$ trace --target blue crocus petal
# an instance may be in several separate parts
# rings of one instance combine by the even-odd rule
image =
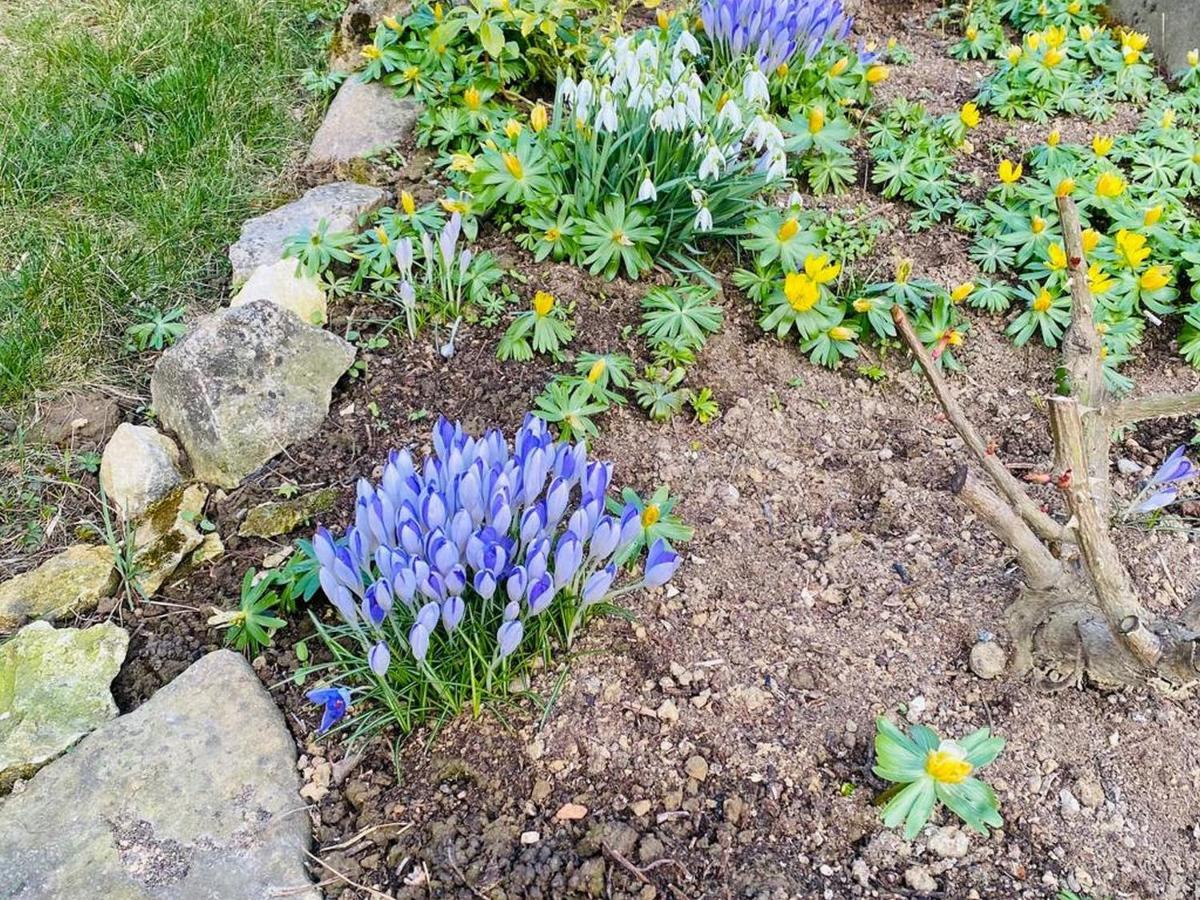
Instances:
[[[1167,507],[1175,502],[1179,496],[1179,490],[1171,485],[1160,489],[1132,508],[1133,513],[1146,513]]]
[[[548,574],[543,574],[529,585],[527,596],[527,604],[531,615],[537,615],[549,607],[555,596],[553,584]]]
[[[568,531],[563,534],[556,547],[554,558],[554,576],[553,581],[555,589],[560,589],[570,583],[581,565],[583,556],[582,543],[576,535]]]
[[[332,569],[336,555],[336,543],[328,529],[322,526],[318,528],[312,541],[315,556],[322,567],[328,569]]]
[[[528,579],[527,572],[524,566],[518,566],[514,567],[506,581],[506,591],[507,595],[511,601],[518,601],[524,597],[528,583]]]
[[[549,552],[548,543],[540,540],[537,545],[537,550],[526,558],[525,567],[529,581],[536,581],[547,572],[549,565]]]
[[[306,695],[310,702],[323,705],[324,709],[322,719],[318,729],[319,734],[325,733],[344,716],[350,704],[350,695],[348,690],[335,686],[311,691]]]
[[[665,584],[673,575],[679,566],[680,558],[666,543],[663,538],[655,539],[646,558],[643,582],[648,587],[656,587]]]
[[[529,544],[539,535],[545,525],[545,504],[539,503],[529,508],[522,514],[519,532],[520,539],[522,544]]]
[[[465,588],[467,583],[467,574],[465,569],[460,565],[455,565],[444,577],[445,590],[447,594],[454,595],[461,594]]]
[[[552,481],[547,491],[545,507],[547,527],[555,527],[564,513],[570,498],[570,485],[565,479],[558,477]]]
[[[386,643],[381,640],[374,645],[368,653],[368,663],[372,671],[378,676],[383,677],[386,673],[390,665],[391,658],[390,651]]]
[[[581,602],[586,606],[599,602],[606,596],[616,576],[616,565],[610,564],[595,572],[585,581],[581,596]]]
[[[423,605],[416,615],[416,622],[422,625],[427,631],[432,632],[437,625],[440,615],[440,603],[436,601],[431,601]]]
[[[461,596],[451,596],[441,603],[441,619],[443,626],[448,633],[452,633],[462,621],[466,611],[465,602]]]
[[[421,516],[426,528],[431,529],[440,528],[446,521],[447,512],[445,500],[430,486],[421,501]]]
[[[520,605],[519,601],[515,600],[506,605],[503,612],[503,619],[507,621],[518,618],[520,614]]]
[[[417,661],[423,661],[428,653],[431,630],[423,622],[417,621],[409,631],[408,640],[411,652]]]
[[[485,600],[490,600],[496,591],[497,585],[496,578],[487,570],[477,571],[474,577],[472,586],[477,594]]]
[[[1178,483],[1192,476],[1195,470],[1191,462],[1185,456],[1186,448],[1183,444],[1169,455],[1149,482],[1147,487],[1154,487]]]
[[[620,553],[627,548],[642,535],[643,529],[640,510],[632,504],[627,504],[624,508],[621,516],[619,538],[616,552]]]
[[[592,560],[601,561],[608,559],[616,549],[620,536],[620,527],[616,520],[609,516],[604,516],[596,525],[589,542],[588,558]]]
[[[524,628],[520,620],[505,620],[499,627],[497,633],[497,646],[499,659],[503,659],[510,655],[519,645],[523,637]]]
[[[413,571],[408,567],[397,571],[392,584],[394,596],[400,598],[405,605],[411,607],[417,588],[417,583]]]

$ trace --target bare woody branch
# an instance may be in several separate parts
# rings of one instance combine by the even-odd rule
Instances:
[[[1086,455],[1085,431],[1079,402],[1075,398],[1055,397],[1050,402],[1050,418],[1057,455],[1058,484],[1063,493],[1074,524],[1081,558],[1091,578],[1099,608],[1107,620],[1113,634],[1120,635],[1133,654],[1145,665],[1153,668],[1162,653],[1159,642],[1146,626],[1147,614],[1137,599],[1129,574],[1122,562],[1096,498]]]
[[[1020,481],[1008,470],[997,456],[991,452],[961,407],[900,306],[892,306],[892,316],[898,330],[929,382],[950,423],[976,458],[984,471],[1013,508],[1041,539],[1048,541],[1061,541],[1068,537],[1064,532],[1064,528],[1038,506],[1028,494]]]
[[[1128,399],[1117,404],[1110,413],[1110,423],[1115,426],[1131,425],[1148,419],[1177,417],[1200,414],[1200,392],[1185,394],[1159,394],[1136,399]]]

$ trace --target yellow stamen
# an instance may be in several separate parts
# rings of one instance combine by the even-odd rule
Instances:
[[[644,508],[641,515],[641,522],[644,528],[648,528],[659,521],[661,513],[660,508],[655,504],[647,504]]]

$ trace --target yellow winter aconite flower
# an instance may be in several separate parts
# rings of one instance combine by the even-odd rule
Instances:
[[[974,128],[978,126],[981,117],[978,107],[972,100],[963,105],[959,114],[961,122],[968,128]]]
[[[1067,258],[1064,250],[1062,246],[1058,244],[1050,244],[1047,249],[1048,255],[1047,267],[1053,271],[1060,271],[1065,269],[1067,265]]]
[[[974,41],[978,36],[978,28],[973,24],[967,26],[964,33],[967,40],[970,41]]]
[[[1189,66],[1193,68],[1200,67],[1200,49],[1195,49],[1188,51],[1186,58]]]
[[[1093,229],[1089,228],[1082,231],[1082,245],[1085,253],[1092,253],[1098,246],[1101,238],[1101,234]]]
[[[1035,51],[1039,49],[1041,45],[1041,35],[1037,32],[1031,32],[1025,36],[1025,43],[1027,48],[1031,51]]]
[[[372,44],[369,44],[362,49],[362,54],[364,58],[370,61],[379,60],[382,56],[382,52],[379,48]]]
[[[515,140],[520,134],[522,130],[522,125],[514,119],[510,118],[504,123],[504,131],[507,137],[511,140]]]
[[[1125,191],[1125,182],[1122,177],[1111,172],[1105,172],[1098,178],[1096,186],[1096,194],[1101,197],[1106,198],[1114,198],[1119,196]]]
[[[1157,265],[1151,267],[1139,277],[1139,286],[1146,291],[1156,291],[1168,285],[1171,281],[1170,268],[1164,265]]]
[[[1146,236],[1121,228],[1115,238],[1115,243],[1118,253],[1128,267],[1136,269],[1147,259],[1151,251],[1146,245]]]
[[[444,14],[442,6],[440,2],[434,4],[433,8],[433,12],[435,20],[440,22],[442,19]]]
[[[976,285],[972,282],[968,281],[958,285],[950,292],[950,296],[953,302],[959,303],[965,300],[975,289]]]
[[[381,245],[387,247],[390,243],[390,238],[385,229],[381,227],[376,227],[374,230],[376,237]]]
[[[866,79],[868,83],[875,84],[883,81],[887,79],[890,73],[886,66],[878,65],[873,65],[866,70]]]
[[[1055,192],[1056,197],[1067,197],[1073,192],[1076,186],[1076,181],[1072,178],[1068,177],[1061,180],[1056,187]]]
[[[1088,269],[1089,289],[1093,295],[1099,295],[1105,293],[1112,288],[1115,283],[1115,279],[1107,274],[1099,263],[1092,263]]]
[[[1032,304],[1033,310],[1037,312],[1045,312],[1050,309],[1053,300],[1048,290],[1043,287],[1038,295],[1034,300]]]
[[[601,377],[605,371],[606,365],[605,361],[601,358],[596,360],[590,368],[586,378],[589,383],[596,383]]]
[[[836,279],[841,269],[840,263],[830,262],[826,254],[816,255],[811,254],[806,257],[804,264],[805,274],[816,284],[826,284]]]
[[[1078,15],[1082,10],[1082,5],[1081,0],[1071,0],[1067,7],[1067,12],[1071,15]]]
[[[913,262],[912,258],[899,258],[895,268],[895,281],[902,284],[907,283],[912,274]]]
[[[660,8],[656,14],[656,22],[659,28],[665,31],[669,26],[670,18],[666,11]]]
[[[395,16],[385,16],[382,20],[383,24],[389,29],[395,31],[401,30],[401,25]]]
[[[402,190],[400,194],[401,207],[405,214],[411,216],[415,213],[415,200],[412,194],[406,190]]]
[[[853,301],[852,306],[856,313],[868,313],[873,307],[873,303],[870,298],[860,297]]]
[[[562,235],[561,231],[556,226],[552,226],[544,231],[544,240],[550,243],[554,243],[560,240]]]
[[[661,514],[660,509],[657,504],[647,504],[643,510],[640,519],[644,528],[648,528],[658,522]]]
[[[1114,138],[1110,136],[1103,136],[1098,134],[1093,136],[1091,144],[1093,151],[1097,156],[1104,157],[1111,151],[1114,145]]]
[[[1002,159],[998,168],[998,174],[1000,181],[1006,184],[1012,184],[1019,180],[1023,172],[1023,166],[1019,163],[1015,163],[1008,159]]]
[[[1087,42],[1091,41],[1095,33],[1093,27],[1087,24],[1079,26],[1079,36],[1082,41]]]
[[[777,239],[781,242],[785,242],[797,234],[799,230],[799,224],[797,218],[793,216],[788,218],[777,230]]]
[[[555,305],[555,298],[551,293],[539,290],[535,293],[532,303],[533,309],[537,315],[543,317],[549,314]]]
[[[420,73],[419,67],[415,66],[408,66],[401,72],[403,80],[412,83],[418,80]]]
[[[1056,47],[1051,47],[1046,52],[1043,58],[1044,65],[1048,68],[1053,68],[1060,64],[1065,58],[1065,53]]]
[[[796,312],[807,312],[815,306],[819,298],[819,286],[807,274],[792,272],[785,276],[784,293],[788,303]]]
[[[956,329],[952,329],[944,334],[947,344],[952,347],[961,346],[964,341],[964,337],[962,333]]]
[[[475,172],[476,166],[475,159],[471,154],[464,152],[456,152],[451,155],[451,161],[450,170],[460,172],[471,173]]]
[[[548,112],[546,106],[539,102],[532,109],[530,115],[530,123],[532,130],[536,133],[540,133],[547,127],[548,121]]]
[[[924,765],[925,772],[936,781],[945,784],[960,784],[973,772],[973,767],[965,758],[966,754],[956,742],[949,740],[943,740],[936,749],[928,752]]]
[[[1020,61],[1022,54],[1021,48],[1014,45],[1008,48],[1005,55],[1009,64],[1015,66]]]
[[[1122,30],[1121,35],[1121,42],[1123,47],[1137,51],[1143,50],[1147,45],[1149,38],[1147,34],[1129,30]]]
[[[1147,208],[1144,213],[1143,221],[1144,225],[1148,227],[1157,224],[1160,220],[1164,212],[1164,208],[1161,204]]]
[[[1173,127],[1176,119],[1176,110],[1172,107],[1167,107],[1164,111],[1160,120],[1160,127],[1164,129],[1169,129]]]
[[[463,95],[464,103],[469,110],[473,111],[477,111],[481,108],[482,99],[479,90],[472,86],[465,90]]]
[[[524,174],[522,165],[519,159],[515,154],[506,152],[501,155],[502,160],[508,172],[516,179],[522,179]]]
[[[1137,63],[1140,58],[1140,52],[1131,48],[1125,51],[1123,55],[1123,61],[1126,66],[1131,66]]]
[[[838,77],[849,67],[849,57],[840,57],[829,69],[827,74],[831,77]]]
[[[457,212],[461,215],[465,215],[469,212],[469,207],[467,203],[461,200],[456,200],[448,198],[441,198],[439,203],[446,212],[453,213]]]
[[[1041,234],[1046,229],[1047,225],[1046,220],[1042,217],[1034,215],[1031,220],[1030,224],[1031,232],[1035,235]]]
[[[823,106],[817,105],[812,108],[808,113],[807,120],[807,126],[810,133],[814,135],[818,133],[824,128],[826,120],[826,114]]]
[[[777,76],[782,79],[787,77],[787,76],[790,71],[790,66],[785,62],[777,66],[776,71]]]
[[[1061,134],[1058,129],[1054,129],[1047,135],[1046,142],[1047,146],[1052,147],[1057,147],[1061,140]]]
[[[829,329],[828,335],[832,340],[841,342],[853,340],[856,336],[853,330],[844,326],[835,326]]]

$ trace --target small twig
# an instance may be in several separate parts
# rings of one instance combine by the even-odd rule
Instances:
[[[619,864],[628,872],[643,883],[651,883],[646,873],[662,866],[669,865],[678,868],[686,880],[690,880],[690,875],[685,867],[678,861],[672,858],[664,858],[654,861],[643,867],[639,868],[617,851],[605,842],[601,842],[601,847],[603,851]]]
[[[1200,414],[1200,392],[1184,394],[1158,394],[1136,399],[1128,399],[1121,402],[1112,410],[1110,417],[1111,424],[1117,427],[1134,424],[1148,419],[1181,417],[1187,415]]]
[[[320,865],[348,885],[382,900],[395,900],[394,896],[355,882],[306,849],[305,854],[311,859]]]
[[[413,823],[387,822],[367,827],[343,842],[326,847],[321,847],[321,852],[330,852],[346,848],[354,844],[367,835],[382,828],[403,825],[403,828],[393,836],[398,837],[413,827]]]

